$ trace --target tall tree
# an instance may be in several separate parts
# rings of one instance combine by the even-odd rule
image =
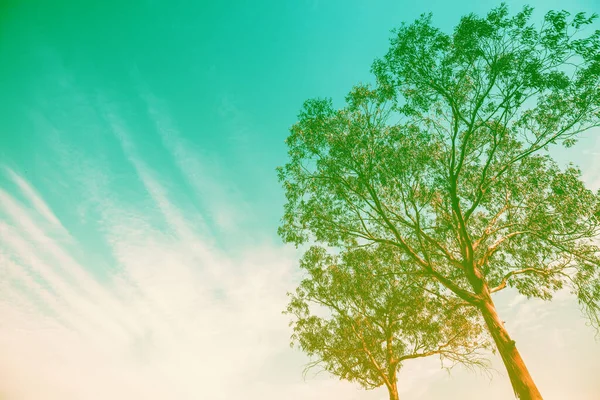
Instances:
[[[309,367],[319,365],[341,379],[357,382],[368,389],[386,385],[390,400],[398,400],[397,373],[407,360],[438,355],[448,368],[458,363],[473,367],[483,367],[487,364],[477,351],[488,344],[477,321],[479,317],[476,310],[463,307],[455,298],[444,298],[426,288],[427,281],[415,277],[411,280],[389,273],[398,267],[393,252],[379,250],[354,249],[337,256],[328,255],[322,247],[313,247],[304,255],[301,264],[307,275],[291,298],[286,312],[294,317],[292,342],[313,358]]]
[[[464,16],[450,35],[432,26],[430,15],[396,29],[388,54],[373,64],[376,87],[358,86],[348,95],[346,107],[336,110],[330,100],[307,100],[288,138],[290,162],[278,170],[287,198],[280,234],[286,242],[315,241],[345,249],[368,246],[389,248],[406,261],[401,266],[402,272],[419,272],[437,286],[440,295],[455,296],[481,314],[500,354],[516,395],[523,400],[542,398],[516,346],[496,310],[492,295],[511,286],[526,296],[550,300],[555,291],[567,286],[596,326],[600,323],[600,249],[597,244],[600,230],[600,196],[587,189],[576,166],[561,167],[550,157],[549,148],[573,145],[581,133],[600,124],[600,32],[584,33],[597,17],[579,13],[572,17],[566,11],[547,13],[540,25],[530,24],[532,9],[527,7],[512,17],[503,4],[484,17]]]

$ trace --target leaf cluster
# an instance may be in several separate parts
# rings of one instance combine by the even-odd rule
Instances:
[[[594,323],[600,314],[600,196],[585,187],[578,167],[560,167],[548,153],[552,146],[572,147],[581,133],[600,125],[600,31],[585,33],[597,16],[564,12],[548,12],[539,26],[531,23],[532,8],[526,7],[512,17],[504,4],[483,17],[468,14],[449,35],[434,27],[428,15],[396,30],[388,53],[372,65],[377,82],[374,87],[359,85],[350,92],[342,109],[335,109],[330,100],[314,99],[306,102],[288,138],[289,162],[278,170],[287,197],[280,234],[285,241],[294,243],[317,242],[347,250],[384,251],[394,255],[400,271],[420,272],[436,294],[453,296],[478,307],[485,295],[512,286],[525,295],[547,299],[566,285],[575,293]]]
[[[394,254],[381,249],[377,250],[358,249],[335,256],[328,254],[322,247],[312,247],[303,257],[301,264],[306,276],[290,299],[287,312],[294,317],[292,342],[314,359],[311,366],[318,365],[341,379],[357,382],[369,389],[384,385],[391,386],[396,382],[396,374],[406,360],[417,358],[438,355],[447,368],[459,362],[473,368],[486,365],[478,352],[488,343],[482,334],[477,314],[454,299],[441,297],[427,290],[427,282],[414,275],[410,277],[398,275],[394,270],[397,265]]]

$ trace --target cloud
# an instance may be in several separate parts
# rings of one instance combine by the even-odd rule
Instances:
[[[31,185],[18,174],[11,169],[7,167],[5,169],[6,174],[18,187],[40,216],[50,223],[61,232],[66,232],[65,229],[54,214]]]
[[[4,170],[23,196],[0,189],[0,259],[3,277],[0,294],[0,375],[0,394],[11,400],[54,399],[94,400],[99,399],[222,399],[242,396],[247,399],[294,398],[330,399],[333,395],[355,400],[365,394],[353,385],[333,380],[318,380],[307,386],[301,379],[302,364],[307,361],[288,346],[287,317],[281,314],[287,300],[285,293],[293,288],[296,253],[293,249],[267,244],[261,246],[238,244],[243,250],[234,256],[214,246],[206,227],[189,221],[203,221],[204,215],[188,215],[174,202],[158,176],[139,155],[127,129],[116,115],[108,115],[110,129],[118,138],[128,162],[133,166],[154,207],[137,209],[112,198],[102,202],[103,180],[94,181],[92,169],[83,172],[95,187],[89,194],[97,203],[95,216],[88,210],[86,218],[95,218],[117,268],[106,280],[101,280],[88,269],[87,246],[73,235],[31,183],[12,170]],[[166,229],[155,225],[157,212],[165,222]],[[280,376],[275,383],[269,376]]]
[[[96,105],[80,93],[77,97],[81,111],[114,141],[121,152],[115,152],[132,171],[126,184],[135,188],[132,195],[119,192],[106,160],[88,149],[69,146],[67,136],[56,130],[53,142],[59,148],[48,151],[58,167],[50,176],[61,176],[61,196],[53,202],[41,194],[50,192],[42,183],[27,180],[17,169],[0,168],[13,187],[0,189],[0,374],[0,397],[12,400],[199,399],[244,398],[248,400],[291,399],[386,399],[385,389],[368,392],[324,374],[302,380],[302,369],[307,360],[299,351],[289,348],[288,317],[281,314],[287,301],[286,292],[292,290],[297,282],[297,253],[294,249],[249,237],[240,223],[249,207],[233,185],[222,183],[216,173],[179,134],[160,101],[149,94],[144,97],[144,106],[157,132],[144,132],[149,136],[155,133],[166,158],[174,162],[174,171],[164,172],[148,159],[127,120],[106,102]],[[507,380],[495,378],[493,389],[485,376],[474,381],[473,376],[456,369],[451,382],[434,359],[411,363],[399,374],[400,390],[416,399],[447,398],[448,390],[465,399],[478,399],[482,389],[498,400],[510,392]],[[544,335],[546,343],[567,354],[585,340],[569,330],[551,330],[547,336],[548,306],[512,297],[504,299],[503,315],[518,337]],[[229,247],[220,247],[214,237],[216,230],[239,239]],[[111,263],[110,270],[98,273],[98,253]],[[170,183],[174,173],[189,184],[181,191]],[[546,353],[532,359],[543,367]],[[95,107],[103,112],[101,118],[93,117]],[[90,233],[92,239],[81,237],[80,232]],[[203,207],[190,207],[199,199]],[[546,377],[550,389],[554,381]]]
[[[150,91],[136,73],[140,95],[145,105],[146,110],[162,143],[179,169],[186,182],[190,185],[197,201],[205,205],[209,219],[218,230],[232,233],[241,227],[249,218],[252,214],[250,207],[237,189],[223,178],[223,171],[219,168],[219,164],[203,153],[192,143],[181,136],[175,124],[170,118],[167,105]],[[237,124],[242,125],[238,120]]]

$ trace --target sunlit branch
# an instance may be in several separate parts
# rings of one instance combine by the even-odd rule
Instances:
[[[504,289],[507,287],[508,281],[511,277],[518,275],[531,273],[535,273],[545,275],[550,275],[557,272],[556,271],[547,269],[536,268],[530,267],[531,268],[526,268],[518,270],[514,270],[506,274],[502,279],[500,284],[494,288],[490,289],[490,293],[494,293]]]

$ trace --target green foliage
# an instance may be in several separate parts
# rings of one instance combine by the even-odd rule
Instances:
[[[530,23],[531,7],[511,17],[503,4],[483,18],[473,15],[464,17],[451,35],[434,28],[428,15],[395,31],[388,54],[373,64],[377,87],[358,86],[347,96],[347,106],[336,111],[329,100],[307,100],[287,140],[290,161],[278,171],[286,191],[287,202],[280,233],[285,241],[299,244],[310,240],[350,250],[359,246],[387,247],[410,270],[418,269],[439,285],[439,291],[448,290],[475,306],[485,295],[511,285],[525,295],[548,299],[562,286],[569,286],[596,323],[600,306],[600,258],[598,245],[600,196],[586,188],[576,167],[560,168],[551,158],[547,150],[554,145],[572,146],[580,133],[600,124],[600,30],[586,36],[583,31],[597,18],[580,13],[571,18],[567,12],[548,12],[539,28]]]
[[[328,255],[322,247],[313,247],[302,257],[301,266],[307,275],[291,298],[287,312],[295,317],[293,324],[294,329],[293,342],[314,359],[314,365],[319,364],[326,370],[342,379],[357,382],[369,389],[384,385],[395,387],[396,373],[405,360],[427,356],[438,355],[450,366],[457,362],[472,366],[481,366],[485,364],[476,351],[488,344],[482,336],[477,314],[472,308],[466,308],[455,299],[442,297],[426,290],[427,282],[417,276],[409,280],[397,275],[398,267],[394,254],[383,248],[375,250],[355,249],[338,256]],[[324,316],[318,316],[319,309]]]

